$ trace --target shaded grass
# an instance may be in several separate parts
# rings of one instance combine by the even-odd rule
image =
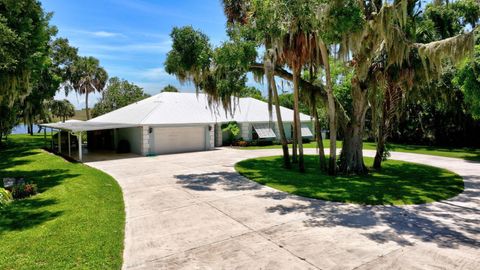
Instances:
[[[463,179],[455,173],[439,168],[412,163],[391,160],[384,162],[382,171],[372,171],[368,176],[342,176],[332,177],[319,170],[317,156],[305,156],[307,172],[302,174],[295,170],[289,170],[282,168],[282,156],[267,157],[244,160],[235,165],[236,170],[245,177],[262,184],[283,191],[306,197],[338,202],[374,205],[397,205],[429,203],[450,198],[462,192],[464,188]],[[373,164],[373,158],[364,158],[368,165]]]
[[[37,183],[40,194],[23,200],[15,201],[5,208],[0,210],[0,269],[120,269],[122,261],[125,215],[121,189],[113,178],[102,172],[79,163],[70,163],[59,157],[39,149],[44,146],[43,136],[11,135],[6,149],[0,149],[0,179],[7,177],[24,177],[26,181]]]
[[[474,161],[480,161],[480,149],[472,148],[454,148],[442,147],[426,146],[412,145],[394,144],[390,144],[390,150],[396,152],[404,152],[422,154],[455,158],[457,158]],[[240,148],[245,150],[272,149],[281,148],[281,145],[270,145],[268,146],[252,146]],[[376,150],[376,143],[372,142],[364,142],[364,150]],[[305,143],[304,146],[306,148],[316,148],[316,142]],[[323,140],[324,146],[326,149],[329,145],[329,140]],[[337,141],[337,148],[342,148],[342,141]]]

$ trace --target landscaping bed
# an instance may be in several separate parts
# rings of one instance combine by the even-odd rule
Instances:
[[[338,202],[374,205],[403,205],[428,203],[447,199],[456,196],[464,190],[463,180],[459,175],[444,169],[413,163],[392,160],[384,161],[382,171],[373,171],[367,176],[343,176],[331,177],[318,169],[318,156],[305,155],[306,173],[301,173],[294,169],[290,170],[283,169],[282,156],[266,157],[244,160],[235,165],[236,170],[245,177],[262,184],[286,192],[306,197]],[[373,158],[364,158],[368,166],[373,164]]]

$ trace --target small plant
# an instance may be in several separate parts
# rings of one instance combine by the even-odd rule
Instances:
[[[229,142],[231,145],[234,141],[235,137],[237,137],[240,133],[240,128],[237,123],[238,122],[233,121],[226,124],[222,125],[222,131],[224,132],[228,132],[229,136]]]
[[[12,194],[7,190],[3,188],[0,188],[0,208],[4,207],[5,206],[13,200]]]
[[[28,183],[26,184],[22,184],[13,186],[11,191],[13,199],[22,199],[28,197],[29,197],[38,193],[38,189],[36,184]]]

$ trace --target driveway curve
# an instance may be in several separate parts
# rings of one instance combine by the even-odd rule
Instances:
[[[240,150],[221,148],[213,151],[148,157],[143,157],[86,163],[113,176],[123,189],[126,208],[126,227],[125,232],[124,269],[480,269],[480,164],[458,159],[406,153],[392,153],[391,158],[445,168],[463,176],[465,183],[465,191],[454,198],[436,203],[408,206],[366,206],[329,202],[295,196],[247,180],[235,172],[234,163],[249,158],[282,154],[279,149],[259,150]],[[374,156],[374,151],[365,151],[365,156]],[[313,154],[316,149],[306,149],[307,154]]]

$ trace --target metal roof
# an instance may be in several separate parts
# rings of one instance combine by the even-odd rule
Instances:
[[[225,112],[224,107],[220,105],[215,105],[209,106],[206,94],[186,93],[178,93],[164,92],[145,99],[92,119],[87,121],[80,121],[76,120],[56,123],[40,124],[40,126],[70,131],[72,132],[87,131],[144,126],[176,125],[195,124],[204,124],[223,123],[232,121],[258,123],[271,121],[276,122],[276,113],[274,108],[271,120],[269,116],[267,103],[253,98],[232,98],[232,103],[235,104],[233,112]],[[282,121],[287,122],[293,122],[293,110],[281,106]],[[300,118],[302,122],[311,121],[310,116],[304,114],[300,114]]]
[[[276,135],[271,127],[267,124],[263,123],[264,124],[253,124],[253,128],[254,128],[259,138],[275,138],[276,136]]]
[[[115,123],[92,122],[88,121],[80,121],[70,122],[66,121],[66,122],[53,123],[43,124],[39,124],[39,126],[69,131],[72,132],[80,132],[87,131],[102,130],[120,128],[134,127],[139,125]]]
[[[124,107],[90,120],[88,122],[101,122],[131,124],[142,125],[167,125],[190,124],[198,124],[224,122],[234,121],[241,122],[269,122],[268,103],[252,98],[232,98],[232,102],[235,103],[235,108],[232,114],[225,112],[223,106],[209,106],[206,94],[164,92]],[[287,122],[293,122],[293,110],[281,106],[282,121]],[[300,114],[301,121],[310,121],[310,115]],[[272,121],[276,121],[275,109],[273,109]]]
[[[301,127],[301,131],[302,137],[313,137],[313,134],[310,129],[307,125],[302,125]]]

